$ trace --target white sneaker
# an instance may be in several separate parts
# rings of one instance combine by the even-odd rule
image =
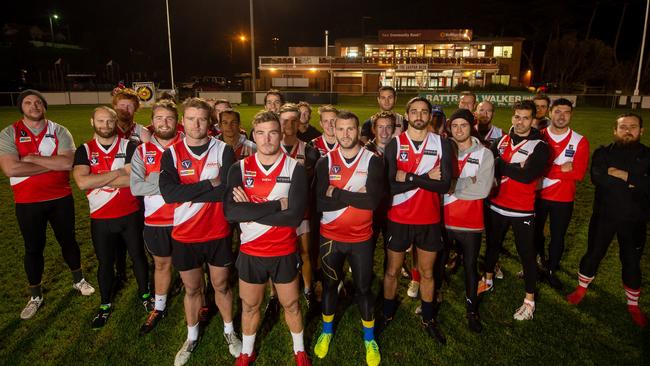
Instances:
[[[88,296],[92,295],[95,291],[94,287],[90,284],[83,278],[77,283],[73,284],[73,289],[75,289],[79,291],[83,296]]]
[[[32,318],[43,303],[43,298],[41,297],[31,297],[26,306],[22,311],[20,317],[24,320]]]
[[[174,362],[174,366],[182,366],[187,363],[192,353],[198,344],[198,340],[192,341],[187,338],[180,350],[176,354]]]
[[[226,340],[228,345],[229,351],[232,356],[236,358],[241,354],[242,346],[242,342],[234,331],[230,333],[224,333],[224,337]]]
[[[419,282],[414,281],[410,281],[407,292],[407,295],[412,298],[416,298],[418,297],[419,289]]]
[[[500,279],[500,280],[504,278],[504,275],[502,271],[501,267],[499,263],[498,262],[495,266],[495,273],[494,275],[496,279]]]
[[[414,312],[416,315],[420,315],[422,312],[421,305],[419,305],[415,308]]]
[[[403,266],[401,269],[401,276],[404,278],[410,278],[410,275],[404,268]]]
[[[514,313],[514,319],[520,321],[533,319],[533,315],[535,310],[535,307],[531,305],[524,302],[520,308]]]

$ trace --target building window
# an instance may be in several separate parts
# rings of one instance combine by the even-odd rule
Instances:
[[[504,58],[511,58],[512,56],[512,46],[494,46],[493,55],[493,57]]]
[[[510,75],[492,75],[491,78],[492,84],[510,85]]]
[[[343,53],[342,56],[347,57],[355,57],[355,58],[359,56],[359,47],[345,47],[342,49]]]

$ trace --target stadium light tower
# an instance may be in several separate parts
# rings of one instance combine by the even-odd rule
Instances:
[[[173,68],[172,49],[171,38],[170,22],[169,11],[168,0],[165,0],[166,10],[167,29],[168,41],[169,52],[170,70],[171,83],[171,87],[175,95],[175,93],[174,73]]]
[[[650,9],[650,0],[647,0],[645,18],[644,27],[641,46],[638,71],[636,83],[634,91],[634,95],[635,97],[639,96],[639,90],[641,74],[644,55],[644,49],[646,37],[648,21],[648,13]],[[632,103],[632,109],[636,109],[638,103]]]
[[[54,14],[49,14],[49,21],[51,36],[51,42],[54,42],[53,21],[53,19],[58,21],[59,17],[56,13],[52,13]]]
[[[249,0],[250,8],[250,33],[251,55],[251,81],[252,99],[252,103],[255,104],[256,94],[256,67],[255,62],[254,29],[254,17],[253,12],[254,14],[253,0]]]

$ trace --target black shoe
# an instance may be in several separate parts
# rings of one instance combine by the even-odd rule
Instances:
[[[563,289],[563,285],[561,281],[556,277],[553,271],[548,271],[546,275],[546,279],[550,286],[554,289],[558,291],[560,291]]]
[[[445,336],[439,328],[437,322],[433,319],[428,322],[423,322],[422,324],[424,328],[424,329],[429,336],[437,341],[442,345],[446,345],[446,338]]]
[[[149,294],[146,294],[141,296],[142,304],[146,312],[149,313],[155,310],[155,298]]]
[[[149,315],[145,323],[141,327],[139,331],[139,335],[142,336],[150,332],[158,323],[158,322],[164,318],[166,314],[166,310],[161,311],[153,310]]]
[[[467,314],[468,326],[470,330],[476,333],[481,333],[482,329],[482,325],[478,313],[472,312],[468,312]]]
[[[105,326],[112,311],[111,307],[109,306],[101,306],[98,312],[94,318],[92,322],[92,329],[94,330],[98,330]]]

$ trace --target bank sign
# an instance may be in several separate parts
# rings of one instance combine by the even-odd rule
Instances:
[[[477,97],[477,103],[484,101],[489,101],[498,107],[510,107],[516,102],[533,98],[534,94],[528,93],[475,93]],[[420,93],[420,97],[423,97],[429,100],[433,105],[458,105],[460,96],[459,93]]]

